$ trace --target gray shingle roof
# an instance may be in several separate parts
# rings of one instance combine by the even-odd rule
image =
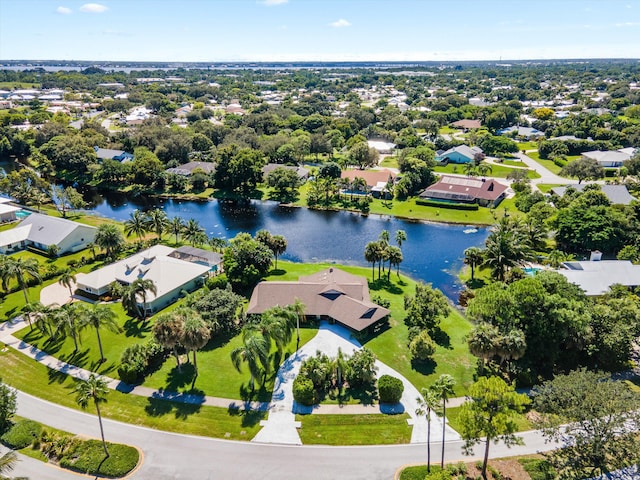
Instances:
[[[607,197],[612,204],[620,204],[627,205],[636,199],[630,194],[625,185],[601,185],[601,190]],[[552,189],[552,192],[562,197],[566,192],[567,188],[571,187],[579,191],[583,190],[586,184],[575,184],[575,185],[556,187]]]

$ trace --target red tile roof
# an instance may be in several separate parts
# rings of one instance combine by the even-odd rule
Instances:
[[[475,177],[465,177],[441,176],[437,182],[426,189],[420,196],[426,198],[446,199],[472,202],[479,199],[494,201],[500,197],[506,191],[508,187],[492,179],[482,179]]]

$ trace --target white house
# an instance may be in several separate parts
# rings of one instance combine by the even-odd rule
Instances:
[[[53,245],[57,245],[59,249],[59,254],[73,253],[81,250],[94,241],[97,228],[65,219],[45,215],[37,213],[32,213],[21,221],[15,228],[0,233],[0,250],[15,251],[29,246],[44,251]]]
[[[613,284],[620,284],[629,287],[635,287],[640,286],[640,265],[634,265],[630,261],[614,260],[593,260],[591,261],[572,261],[563,263],[563,268],[557,271],[561,274],[566,277],[569,282],[578,285],[589,296],[596,296],[605,294]]]
[[[172,256],[176,249],[162,245],[156,245],[124,259],[84,275],[77,274],[77,287],[79,291],[84,292],[93,298],[107,294],[113,281],[127,286],[137,279],[151,280],[155,285],[157,293],[148,292],[145,308],[149,314],[156,312],[179,299],[182,291],[192,291],[199,287],[211,269],[210,265],[194,261],[186,261]]]
[[[635,148],[625,148],[613,151],[600,151],[600,150],[584,152],[582,154],[583,157],[595,160],[601,166],[607,168],[615,168],[623,166],[623,162],[629,160],[635,153]]]

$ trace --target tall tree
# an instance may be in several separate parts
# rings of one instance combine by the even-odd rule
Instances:
[[[389,263],[389,268],[387,278],[387,280],[390,280],[391,268],[394,264],[397,268],[397,273],[398,279],[400,279],[399,270],[400,265],[403,260],[403,256],[402,252],[400,248],[395,246],[389,246],[387,250],[387,255]]]
[[[99,247],[104,250],[107,258],[112,259],[117,252],[124,246],[125,241],[122,233],[115,224],[105,223],[99,226],[94,239],[94,243]]]
[[[260,378],[262,369],[266,370],[268,367],[269,347],[269,343],[259,330],[249,325],[242,329],[242,345],[234,349],[231,353],[231,361],[238,372],[241,372],[241,364],[246,363],[250,373],[250,386],[252,393],[255,388],[255,380]]]
[[[470,247],[464,250],[464,263],[470,266],[471,270],[471,281],[474,281],[475,268],[481,265],[484,260],[483,252],[480,248],[476,247]]]
[[[532,259],[532,255],[527,237],[521,223],[509,217],[503,217],[494,228],[486,240],[484,254],[484,265],[488,266],[492,269],[492,274],[498,281],[504,281],[506,272],[511,268],[519,265],[528,260]]]
[[[101,359],[100,360],[101,364],[105,361],[100,333],[101,328],[116,333],[120,333],[121,329],[117,322],[117,316],[108,305],[100,304],[94,304],[90,306],[83,305],[80,309],[78,313],[81,319],[80,322],[83,327],[91,327],[95,329],[97,337]]]
[[[127,237],[134,235],[140,239],[147,233],[147,229],[148,225],[147,220],[144,214],[139,210],[135,210],[130,214],[130,218],[124,222],[124,232]]]
[[[105,439],[103,426],[100,408],[100,404],[106,403],[109,391],[107,383],[104,379],[97,377],[92,372],[88,379],[80,381],[76,387],[76,403],[85,410],[90,402],[94,403],[99,422],[102,442],[105,455],[107,458],[110,456]]]
[[[372,282],[375,278],[375,264],[378,260],[378,243],[373,241],[367,243],[365,247],[364,253],[365,261],[372,263]]]
[[[189,219],[185,225],[182,233],[184,238],[194,246],[199,242],[203,235],[206,237],[205,231],[199,223],[198,221],[192,218],[193,219]]]
[[[54,335],[71,336],[74,343],[74,352],[78,352],[78,340],[80,336],[80,332],[82,327],[81,318],[78,313],[81,308],[73,304],[67,304],[58,308],[50,310],[46,315],[46,317],[50,318],[52,324],[55,328]]]
[[[498,351],[500,339],[500,332],[498,328],[486,322],[482,322],[468,335],[467,342],[470,352],[481,360],[481,366],[479,375],[483,376],[485,371],[487,362],[491,360],[496,355]]]
[[[147,229],[153,231],[157,236],[158,241],[161,240],[162,234],[167,230],[169,221],[167,216],[165,212],[160,209],[156,208],[147,212],[146,219],[147,225]]]
[[[62,272],[58,281],[59,284],[68,288],[69,289],[70,297],[69,301],[73,301],[73,292],[72,288],[76,283],[76,276],[69,267]]]
[[[271,240],[271,244],[268,246],[273,253],[275,258],[275,267],[277,270],[277,263],[279,255],[281,255],[286,251],[287,245],[287,241],[285,237],[281,235],[274,235]]]
[[[168,229],[175,237],[175,242],[177,245],[179,236],[184,230],[185,226],[183,219],[177,216],[171,218],[168,222]]]
[[[16,391],[4,384],[0,378],[0,432],[4,432],[16,411],[16,398],[17,396]]]
[[[295,298],[294,303],[287,307],[295,314],[296,318],[296,352],[299,348],[300,340],[300,325],[301,319],[305,319],[305,314],[306,308],[305,304],[297,298]]]
[[[543,435],[550,441],[560,442],[562,447],[549,453],[547,457],[561,479],[573,479],[592,478],[624,467],[639,460],[640,442],[637,433],[640,429],[640,395],[631,391],[624,381],[613,381],[605,374],[578,369],[566,375],[558,375],[553,379],[534,389],[534,408],[542,414],[538,426],[543,428]]]
[[[473,447],[484,439],[485,443],[485,449],[482,470],[482,477],[487,480],[487,467],[490,443],[494,441],[501,440],[508,446],[523,444],[522,439],[514,435],[518,428],[515,419],[516,415],[522,413],[530,401],[526,395],[516,393],[514,385],[509,385],[500,378],[496,377],[482,377],[469,388],[469,400],[462,405],[459,418],[462,426],[461,435],[465,442],[464,447],[465,454],[472,454]]]
[[[427,473],[431,472],[430,468],[431,452],[430,446],[431,430],[431,414],[437,411],[440,403],[440,396],[434,388],[423,388],[421,391],[421,396],[417,397],[418,407],[416,410],[416,415],[425,416],[427,423]],[[446,421],[443,417],[443,423]]]
[[[449,399],[454,393],[454,387],[456,383],[455,379],[450,374],[442,374],[436,381],[433,386],[433,388],[440,398],[442,402],[443,416],[442,441],[441,468],[444,468],[445,432],[446,434],[446,405]]]
[[[179,353],[177,348],[183,336],[183,332],[184,320],[173,312],[158,315],[156,318],[151,331],[156,342],[166,348],[171,350],[176,359],[178,371],[181,372],[181,365]]]
[[[28,282],[27,278],[31,277],[39,282],[41,278],[40,275],[40,263],[34,258],[18,258],[10,257],[8,264],[8,277],[15,279],[19,286],[22,290],[25,298],[25,303],[29,303],[28,292]]]
[[[192,313],[184,319],[182,331],[182,336],[180,342],[183,346],[192,352],[194,368],[195,373],[192,386],[195,385],[195,381],[198,375],[196,352],[207,344],[210,338],[210,329],[197,312],[192,311]]]
[[[149,293],[157,294],[157,288],[154,282],[150,279],[137,278],[129,285],[125,288],[122,294],[122,304],[126,311],[131,315],[135,315],[144,320],[146,319],[147,313],[147,299]]]
[[[395,236],[395,240],[399,248],[400,247],[401,248],[403,243],[407,240],[407,235],[405,231],[400,229],[396,231]]]
[[[14,469],[15,465],[18,461],[16,453],[12,451],[9,451],[4,454],[0,456],[0,479],[5,480],[10,480],[9,477],[5,477],[4,474],[10,472]]]

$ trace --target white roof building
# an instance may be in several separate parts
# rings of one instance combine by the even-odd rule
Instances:
[[[596,160],[597,163],[603,167],[619,167],[623,166],[623,162],[629,160],[633,155],[636,149],[632,148],[623,149],[612,151],[602,151],[598,150],[594,151],[583,152],[581,156],[591,159]]]
[[[640,285],[640,265],[634,265],[630,261],[614,260],[600,260],[598,261],[572,261],[563,263],[563,269],[558,270],[559,273],[566,277],[569,282],[577,285],[585,291],[586,295],[591,296],[596,296],[605,294],[613,284],[620,284],[629,287],[635,287]]]
[[[170,256],[176,249],[163,245],[156,245],[124,259],[84,275],[78,275],[77,282],[78,289],[94,296],[104,295],[108,292],[111,284],[116,281],[127,286],[137,279],[151,280],[155,285],[157,293],[148,292],[146,307],[149,313],[155,312],[178,299],[182,290],[192,290],[198,286],[199,280],[209,273],[210,266],[178,259]]]

